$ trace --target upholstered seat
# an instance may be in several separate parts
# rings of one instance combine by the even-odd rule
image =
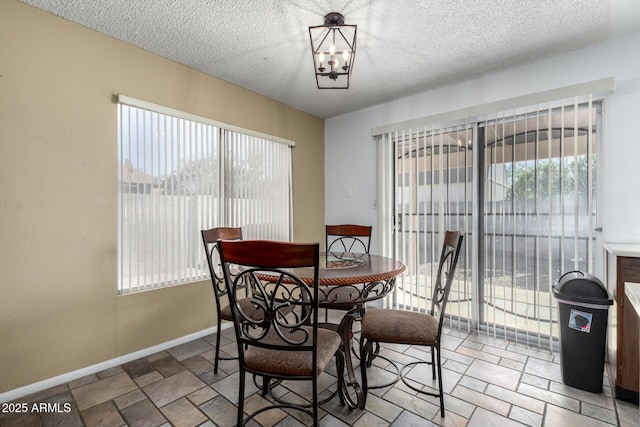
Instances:
[[[396,310],[392,310],[376,308],[368,308],[362,323],[361,333],[371,341],[401,344],[422,345],[432,345],[438,340],[438,321],[431,314]]]
[[[238,303],[245,314],[257,320],[261,320],[263,316],[263,312],[257,309],[254,303],[252,303],[250,298],[242,298],[238,299]],[[231,306],[227,304],[221,308],[220,315],[223,320],[233,321],[233,317],[231,309]]]
[[[292,351],[294,348],[288,350],[278,349],[274,349],[252,346],[244,353],[244,362],[247,369],[263,372],[266,375],[275,377],[298,376],[309,376],[313,375],[313,365],[312,356],[310,352]],[[316,374],[318,375],[323,372],[339,348],[341,339],[339,335],[333,331],[326,329],[318,328],[318,348],[316,368]],[[283,341],[273,337],[274,333],[264,340],[273,344]],[[305,328],[308,334],[312,333],[311,328]]]

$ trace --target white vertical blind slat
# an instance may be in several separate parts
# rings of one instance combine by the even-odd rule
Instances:
[[[590,93],[588,100],[588,122],[587,145],[587,157],[586,155],[588,189],[587,196],[588,228],[588,241],[591,241],[595,239],[594,235],[593,235],[595,227],[593,211],[593,193],[592,189],[594,188],[592,164],[593,159],[591,153],[595,153],[593,138],[591,130],[593,129],[593,105],[592,95]],[[593,274],[594,258],[594,250],[588,251],[588,260],[589,272]]]
[[[547,294],[550,299],[552,295],[551,287],[553,274],[553,258],[551,255],[553,252],[553,227],[551,219],[553,214],[553,197],[550,197],[553,189],[553,170],[552,165],[553,159],[552,155],[553,141],[553,110],[549,106],[547,116],[547,149],[548,156],[547,161],[549,165],[547,174],[548,186],[547,192],[549,203],[548,207],[549,217],[547,230],[548,232],[547,236],[548,248],[547,256],[548,260],[548,269],[547,273],[549,278],[547,282],[548,290]],[[548,332],[549,332],[548,336],[553,336],[553,328],[552,323],[554,319],[552,309],[551,313]]]
[[[578,120],[579,106],[576,99],[573,106],[574,112],[573,143],[573,162],[574,170],[573,172],[574,180],[573,209],[574,207],[573,219],[574,233],[573,237],[574,249],[574,269],[579,270],[579,236],[578,232],[579,228],[579,217],[580,213],[579,198],[579,164],[578,160],[579,152]]]
[[[560,175],[559,189],[560,199],[560,208],[559,206],[560,214],[561,229],[560,240],[560,261],[561,265],[565,265],[565,222],[565,211],[566,201],[565,199],[566,195],[564,190],[565,186],[565,175],[566,171],[565,164],[566,139],[565,116],[565,107],[564,104],[561,108],[560,141],[560,153],[559,157]]]

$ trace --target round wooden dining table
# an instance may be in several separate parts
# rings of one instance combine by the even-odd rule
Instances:
[[[396,277],[405,270],[404,264],[392,258],[377,255],[367,254],[360,254],[333,252],[322,253],[320,257],[319,282],[320,286],[328,286],[347,285],[359,283],[364,283],[387,280]]]
[[[392,258],[377,255],[354,253],[329,252],[320,254],[318,278],[320,297],[320,306],[332,308],[347,308],[356,304],[360,304],[379,299],[387,295],[393,288],[397,276],[404,272],[405,268],[403,263]],[[313,285],[313,268],[299,268],[294,270],[296,276],[308,284]]]

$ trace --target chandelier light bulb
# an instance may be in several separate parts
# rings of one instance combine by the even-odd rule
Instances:
[[[330,54],[331,56],[335,55],[335,46],[336,45],[332,44],[330,46]]]

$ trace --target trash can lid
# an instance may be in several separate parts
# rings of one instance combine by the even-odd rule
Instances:
[[[613,298],[600,279],[588,273],[580,271],[571,271],[562,275],[558,281],[553,286],[553,293],[556,298],[574,302],[601,305],[613,305]]]

